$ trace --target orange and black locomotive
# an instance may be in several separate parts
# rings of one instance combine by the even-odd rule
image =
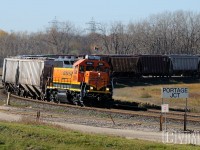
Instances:
[[[73,64],[73,68],[58,68],[54,67],[53,72],[53,77],[47,87],[48,91],[48,93],[52,93],[47,95],[51,97],[47,99],[52,99],[52,97],[55,102],[57,98],[58,99],[62,99],[63,95],[65,95],[65,91],[67,97],[66,99],[67,101],[75,104],[80,103],[81,105],[85,103],[90,103],[99,102],[103,104],[107,104],[111,102],[112,100],[112,86],[109,73],[110,69],[110,67],[107,62],[101,60],[100,61],[98,57],[92,57],[92,56],[86,59],[81,59],[76,62]]]

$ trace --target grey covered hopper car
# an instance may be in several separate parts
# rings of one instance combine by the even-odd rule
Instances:
[[[170,55],[169,57],[171,61],[170,64],[171,62],[170,66],[170,70],[172,70],[174,75],[194,75],[198,74],[199,68],[198,70],[199,64],[199,57],[194,55]]]
[[[52,73],[52,68],[54,61],[53,59],[35,59],[17,58],[13,57],[15,58],[5,58],[4,60],[2,78],[2,82],[5,88],[9,91],[14,92],[19,95],[24,96],[30,96],[29,95],[35,98],[42,98],[45,92],[45,88],[48,80],[48,77],[50,77]]]

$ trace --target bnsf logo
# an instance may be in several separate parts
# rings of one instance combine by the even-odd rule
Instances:
[[[72,73],[73,72],[67,71],[63,71],[63,75],[71,75]]]

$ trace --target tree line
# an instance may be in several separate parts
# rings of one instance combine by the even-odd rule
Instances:
[[[86,33],[81,29],[77,28],[70,22],[66,22],[54,24],[47,28],[43,31],[34,33],[20,32],[14,32],[8,33],[0,30],[0,59],[1,65],[4,57],[17,55],[40,54],[111,54],[199,54],[200,48],[200,13],[196,13],[189,11],[177,11],[175,12],[166,12],[159,14],[153,15],[141,21],[135,22],[131,22],[125,25],[121,21],[108,24],[99,23],[96,27],[96,30],[91,32]]]

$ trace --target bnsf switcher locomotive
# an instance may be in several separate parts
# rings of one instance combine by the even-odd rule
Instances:
[[[51,101],[58,102],[65,102],[82,105],[87,104],[99,103],[105,106],[109,106],[112,101],[112,85],[109,73],[110,67],[107,62],[101,60],[96,56],[92,56],[84,59],[80,59],[74,63],[72,68],[54,67],[55,59],[51,58],[43,57],[33,57],[35,58],[27,57],[19,57],[5,58],[4,61],[3,68],[2,81],[3,85],[7,91],[11,92],[24,97],[30,97],[34,99]]]

